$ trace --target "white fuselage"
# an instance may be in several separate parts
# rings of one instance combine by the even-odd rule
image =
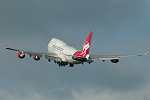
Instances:
[[[49,42],[48,47],[49,54],[50,53],[54,53],[59,57],[61,58],[62,62],[65,62],[73,64],[78,64],[82,63],[82,62],[75,60],[72,59],[73,54],[78,51],[80,51],[76,49],[67,45],[66,43],[58,39],[54,38]]]

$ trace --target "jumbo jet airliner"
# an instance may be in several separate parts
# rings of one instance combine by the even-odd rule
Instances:
[[[82,49],[80,50],[75,49],[75,48],[69,46],[64,42],[59,39],[53,38],[52,39],[49,43],[48,46],[48,53],[45,53],[33,52],[17,49],[15,49],[7,47],[7,44],[5,47],[6,49],[16,51],[18,52],[18,56],[21,60],[22,59],[25,57],[25,54],[28,54],[30,57],[33,56],[33,59],[37,61],[43,56],[45,56],[46,60],[47,58],[49,62],[52,60],[60,66],[65,66],[69,64],[70,67],[73,67],[75,63],[76,64],[83,64],[85,62],[89,63],[89,64],[95,61],[95,59],[98,59],[103,61],[108,60],[109,60],[113,63],[118,63],[120,58],[122,57],[139,56],[147,55],[148,53],[147,51],[145,54],[129,55],[115,55],[111,56],[107,55],[106,56],[98,55],[90,55],[89,53],[91,42],[91,40],[93,32],[90,32],[84,44]]]

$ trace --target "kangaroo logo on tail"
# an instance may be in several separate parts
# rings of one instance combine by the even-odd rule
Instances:
[[[81,54],[79,54],[83,57],[87,57],[85,56],[90,53],[89,52],[91,42],[92,34],[94,33],[90,32],[85,42],[81,51]]]
[[[81,52],[83,53],[79,54],[84,56],[87,54],[88,54],[88,49],[90,48],[90,44],[88,43],[86,44],[84,44],[84,45]]]
[[[79,61],[81,60],[84,61],[85,60],[86,61],[84,58],[86,58],[87,54],[89,54],[90,44],[91,42],[92,35],[93,33],[91,32],[89,34],[84,44],[82,50],[75,53],[73,56],[73,58],[74,60],[79,60]],[[83,59],[82,58],[83,58]]]

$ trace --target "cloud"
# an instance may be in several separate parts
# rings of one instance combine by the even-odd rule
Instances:
[[[24,0],[18,1],[19,0],[14,1],[6,0],[8,1],[4,1],[0,4],[1,6],[1,23],[0,25],[2,29],[0,30],[1,32],[1,36],[5,37],[7,35],[13,36],[24,37],[26,38],[30,36],[38,35],[43,36],[45,35],[45,37],[49,34],[56,34],[56,36],[59,36],[61,32],[62,33],[68,34],[69,36],[74,35],[75,32],[77,35],[80,29],[81,33],[92,30],[97,31],[97,32],[102,31],[102,35],[108,34],[107,31],[110,35],[113,30],[117,30],[121,28],[131,26],[131,27],[136,25],[134,24],[140,19],[142,19],[143,13],[143,7],[145,6],[145,2],[140,0],[107,0],[95,0],[91,2],[90,0],[82,1],[82,2],[78,0],[68,1],[52,0],[51,1],[45,0],[42,2],[38,1],[40,0],[22,1]],[[74,33],[70,35],[71,31],[72,32]]]
[[[149,100],[150,98],[149,94],[150,90],[150,86],[149,85],[145,85],[147,86],[144,86],[140,88],[134,90],[126,91],[122,92],[109,89],[102,90],[99,88],[92,89],[90,88],[86,88],[81,91],[72,91],[74,100]]]
[[[3,100],[47,100],[52,99],[50,100],[54,100],[56,99],[49,98],[41,95],[35,92],[23,93],[23,95],[20,93],[16,93],[18,92],[11,93],[5,90],[1,90],[0,93],[0,99]]]
[[[80,89],[81,90],[75,89],[72,88],[72,90],[70,95],[70,97],[68,93],[68,98],[66,95],[64,99],[63,95],[62,98],[60,96],[49,94],[51,95],[47,95],[39,93],[35,91],[25,92],[10,92],[6,90],[1,90],[0,93],[0,99],[3,100],[61,100],[59,99],[63,100],[67,99],[72,100],[104,100],[136,100],[149,100],[150,98],[149,94],[150,90],[150,85],[143,85],[145,86],[141,86],[136,89],[128,91],[122,91],[112,90],[108,88],[104,89],[103,87],[99,87],[95,88],[91,87],[87,87],[85,86]]]
[[[95,1],[87,0],[64,0],[25,0],[3,0],[0,4],[0,11],[1,15],[0,20],[0,67],[0,99],[5,100],[43,100],[58,100],[67,99],[71,100],[90,99],[94,100],[101,99],[110,99],[114,100],[135,99],[139,100],[142,99],[150,99],[148,95],[150,86],[144,84],[149,84],[149,56],[143,57],[122,58],[118,64],[113,64],[109,61],[104,62],[98,61],[91,64],[77,65],[73,68],[66,67],[62,68],[58,67],[55,63],[51,62],[50,63],[43,57],[37,62],[28,56],[21,60],[17,57],[17,52],[6,51],[4,47],[6,43],[11,47],[30,51],[47,52],[47,45],[50,39],[54,37],[58,38],[64,41],[69,45],[73,46],[78,49],[81,49],[85,39],[89,31],[94,31],[91,49],[91,54],[100,54],[104,55],[121,54],[130,54],[143,53],[148,50],[149,42],[149,22],[150,18],[148,0],[93,0]]]

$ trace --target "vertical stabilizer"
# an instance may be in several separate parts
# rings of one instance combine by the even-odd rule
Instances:
[[[90,47],[91,43],[92,34],[94,33],[90,32],[85,42],[81,51],[82,53],[80,54],[84,56],[82,57],[85,57],[85,55],[89,54]]]
[[[90,32],[83,46],[82,50],[77,52],[73,55],[73,59],[78,60],[84,60],[82,59],[87,58],[87,56],[89,53],[91,42],[91,40],[93,32]]]

